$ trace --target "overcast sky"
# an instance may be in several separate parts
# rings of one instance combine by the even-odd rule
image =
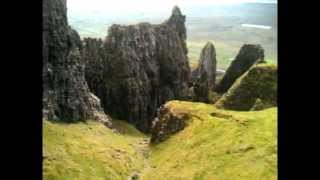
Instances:
[[[178,5],[181,9],[193,7],[198,6],[205,6],[227,4],[232,4],[248,2],[263,2],[276,3],[276,0],[67,0],[68,6],[68,11],[72,13],[93,13],[91,12],[114,14],[136,12],[151,12],[155,13],[160,12],[164,12],[166,13],[171,10],[174,5]]]

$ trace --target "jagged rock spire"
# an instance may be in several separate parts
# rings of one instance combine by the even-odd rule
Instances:
[[[209,88],[212,89],[214,85],[215,81],[216,67],[217,62],[216,61],[216,53],[214,45],[210,42],[207,42],[203,49],[202,49],[199,61],[199,70],[200,74],[199,74],[200,76],[202,72],[206,72],[208,74],[208,78]]]
[[[236,80],[238,78],[242,75],[248,70],[255,64],[259,63],[264,62],[264,49],[258,44],[244,44],[241,48],[238,54],[227,70],[223,78],[217,88],[216,91],[220,93],[224,93],[228,91],[228,90]]]
[[[210,42],[207,42],[203,49],[202,49],[199,61],[199,66],[197,70],[197,77],[194,89],[196,100],[206,102],[210,99],[208,99],[208,95],[209,91],[213,89],[215,85],[216,73],[216,63],[217,65],[216,58],[216,53],[214,45]]]
[[[181,11],[177,5],[175,6],[174,7],[172,11],[172,15],[177,16],[181,16],[182,15]]]
[[[168,101],[174,99],[181,100],[186,98],[187,94],[190,70],[186,52],[185,33],[185,17],[178,8],[174,8],[171,17],[165,22],[159,25],[154,25],[147,23],[140,23],[133,25],[112,25],[108,31],[108,35],[103,43],[96,41],[90,44],[99,49],[91,48],[88,42],[83,51],[86,67],[86,79],[91,89],[100,98],[105,110],[117,118],[125,120],[133,124],[140,130],[144,132],[149,132],[158,107]]]
[[[185,52],[187,53],[186,43],[185,42],[187,37],[186,33],[186,29],[185,24],[186,16],[182,14],[178,6],[174,6],[172,13],[170,17],[166,22],[165,20],[165,24],[173,28],[178,34],[181,40],[183,41],[184,47],[183,47]]]

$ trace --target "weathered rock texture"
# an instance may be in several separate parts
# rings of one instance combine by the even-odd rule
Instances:
[[[212,43],[208,42],[202,50],[201,53],[199,61],[199,66],[195,71],[194,73],[196,73],[196,78],[194,86],[195,100],[198,101],[207,102],[209,101],[208,97],[209,91],[211,91],[214,89],[216,76],[216,67],[217,63],[216,58],[216,54],[214,46]]]
[[[227,92],[218,101],[215,105],[219,108],[248,111],[249,110],[259,110],[271,107],[277,105],[277,66],[264,64],[260,64],[254,66],[247,72],[237,80]]]
[[[219,93],[225,93],[232,85],[236,80],[238,78],[242,75],[251,67],[255,64],[262,62],[264,62],[264,50],[260,45],[246,44],[241,47],[241,48],[238,54],[227,70],[225,74],[215,90]]]
[[[83,47],[78,33],[70,28],[67,21],[66,2],[65,0],[45,0],[43,3],[43,118],[51,120],[76,121],[91,119],[95,119],[103,122],[110,126],[109,118],[104,113],[98,98],[90,92],[84,76],[85,65],[81,58],[79,50]]]
[[[188,113],[179,113],[172,111],[172,107],[168,107],[168,104],[164,104],[166,105],[161,106],[158,110],[157,116],[153,122],[151,132],[151,138],[150,142],[153,143],[158,143],[163,141],[170,137],[170,135],[174,134],[184,129],[187,125],[187,120],[190,118]]]
[[[252,111],[256,111],[266,109],[264,108],[269,107],[267,106],[262,102],[260,98],[257,98],[254,104],[251,108],[250,110]]]
[[[181,14],[179,9],[175,7],[169,20],[159,25],[152,25],[148,23],[142,23],[135,25],[124,26],[118,25],[112,25],[108,31],[108,35],[103,42],[99,40],[90,39],[86,39],[84,48],[82,53],[87,62],[86,67],[86,78],[90,88],[102,101],[105,110],[117,118],[126,120],[131,123],[135,124],[137,128],[145,132],[150,130],[152,120],[156,114],[157,108],[162,104],[171,99],[183,99],[187,94],[187,89],[190,72],[187,57],[185,21],[185,16]]]

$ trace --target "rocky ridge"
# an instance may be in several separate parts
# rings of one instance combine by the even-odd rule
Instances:
[[[209,41],[202,50],[201,53],[199,61],[199,67],[193,71],[193,76],[197,76],[194,80],[194,86],[195,100],[198,101],[205,102],[209,102],[208,96],[209,92],[213,90],[215,86],[216,74],[216,68],[217,64],[215,48],[213,44]]]
[[[221,108],[233,110],[240,110],[244,111],[255,110],[260,110],[275,106],[277,106],[277,66],[273,65],[264,64],[260,64],[252,67],[232,85],[228,92],[223,95],[214,106]]]
[[[43,2],[43,85],[43,118],[50,120],[75,121],[80,121],[90,119],[101,121],[108,126],[111,126],[110,119],[103,111],[98,98],[90,92],[84,75],[85,65],[80,54],[82,48],[82,44],[78,33],[68,26],[66,2],[65,0],[47,0]]]
[[[162,24],[154,25],[147,23],[140,23],[136,25],[125,26],[116,24],[111,26],[108,31],[108,35],[104,41],[93,39],[88,39],[84,40],[85,44],[82,53],[86,63],[86,79],[90,88],[102,101],[104,109],[116,118],[123,119],[135,125],[140,130],[147,132],[150,130],[152,119],[155,117],[157,108],[162,104],[169,100],[176,99],[182,99],[186,97],[190,71],[187,57],[185,19],[178,7],[175,7],[170,18]]]
[[[219,93],[225,93],[239,77],[245,73],[251,67],[255,64],[259,63],[264,62],[264,49],[258,44],[244,44],[235,58],[231,63],[219,84],[217,86],[216,91]]]

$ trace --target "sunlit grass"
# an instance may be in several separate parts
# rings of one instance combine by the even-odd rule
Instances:
[[[43,172],[44,180],[103,180],[107,179],[114,180],[119,180],[126,179],[134,169],[142,169],[143,161],[143,157],[138,153],[136,151],[133,145],[142,139],[146,137],[146,136],[136,130],[131,126],[126,123],[120,122],[123,129],[125,129],[124,134],[119,134],[113,133],[110,129],[99,123],[91,121],[87,123],[76,123],[72,124],[62,123],[54,123],[45,120],[43,123],[43,152],[45,158],[43,164]]]
[[[251,112],[246,112],[219,110],[209,104],[173,101],[169,105],[174,113],[188,112],[192,115],[188,125],[183,131],[179,132],[163,142],[152,147],[151,160],[151,164],[154,168],[144,175],[144,179],[160,180],[165,179],[183,179],[187,180],[195,179],[240,180],[277,180],[277,108],[272,108],[261,111]]]

